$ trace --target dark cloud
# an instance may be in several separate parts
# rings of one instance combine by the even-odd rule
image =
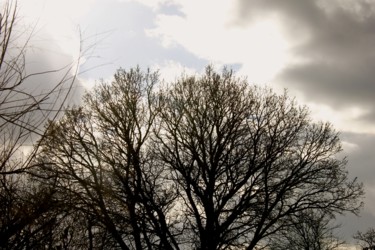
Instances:
[[[293,46],[291,52],[296,62],[286,66],[282,72],[275,78],[276,83],[303,94],[307,101],[317,103],[323,103],[332,107],[336,110],[352,107],[361,108],[367,112],[358,119],[369,124],[375,122],[375,49],[375,7],[374,2],[358,0],[337,1],[333,0],[312,0],[308,1],[292,0],[281,1],[277,0],[241,0],[239,4],[237,25],[247,25],[263,18],[277,18],[284,29],[286,35]],[[338,220],[343,224],[338,234],[352,242],[352,235],[358,230],[364,231],[369,227],[375,227],[375,213],[373,209],[375,205],[375,153],[375,134],[363,134],[359,130],[358,133],[341,133],[342,140],[348,143],[344,153],[348,156],[348,170],[351,177],[356,177],[364,183],[366,195],[364,209],[360,217],[349,215],[340,216]]]
[[[364,185],[365,191],[364,208],[359,217],[353,215],[347,214],[338,217],[338,222],[342,224],[339,231],[339,235],[348,241],[352,241],[354,243],[352,236],[356,231],[365,231],[370,227],[374,227],[375,223],[375,213],[374,209],[375,203],[375,181],[374,177],[375,173],[375,156],[374,152],[375,144],[375,135],[371,134],[347,133],[342,133],[341,137],[343,141],[349,142],[357,146],[351,147],[350,151],[347,147],[347,152],[343,152],[348,156],[348,163],[347,168],[351,177],[353,178],[357,177]]]
[[[321,19],[322,14],[315,2],[316,1],[309,1],[287,0],[282,1],[274,0],[258,0],[252,1],[240,0],[239,8],[238,8],[240,19],[237,21],[241,24],[245,24],[249,21],[252,21],[260,17],[264,17],[266,15],[279,15],[284,18],[288,18],[289,24],[293,25],[292,28],[296,28],[298,26],[303,26],[307,28],[315,27],[317,23],[319,23]]]
[[[359,217],[351,214],[346,214],[339,216],[337,221],[342,225],[338,231],[338,235],[350,242],[350,241],[354,242],[351,236],[357,231],[364,231],[370,227],[374,227],[375,223],[375,213],[374,209],[375,205],[375,181],[374,177],[375,173],[375,156],[374,152],[375,146],[375,135],[373,134],[349,133],[345,132],[340,135],[343,142],[349,142],[350,145],[344,146],[344,150],[343,154],[347,156],[348,161],[347,168],[351,178],[358,178],[358,180],[364,184],[365,192],[364,207]]]
[[[341,137],[342,141],[351,143],[354,146],[352,147],[343,148],[348,152],[344,152],[348,157],[348,168],[349,172],[353,177],[357,177],[366,184],[371,185],[375,185],[375,181],[374,177],[375,173],[375,156],[374,152],[375,146],[375,134],[368,134],[354,133],[342,132]]]
[[[284,1],[270,0],[247,1],[243,0],[240,5],[239,12],[239,24],[243,25],[255,19],[269,15],[277,17],[285,27],[286,34],[295,46],[291,51],[294,57],[302,62],[288,65],[275,81],[288,88],[302,92],[308,101],[325,103],[337,109],[355,106],[370,111],[360,118],[366,121],[375,121],[375,104],[374,100],[375,90],[375,52],[374,48],[375,42],[375,19],[374,6],[366,1],[310,1],[288,0]]]
[[[375,62],[375,58],[372,58],[373,62],[365,60],[355,62],[351,61],[353,64],[345,62],[335,64],[324,61],[316,61],[306,64],[290,67],[285,70],[280,77],[286,84],[289,88],[301,90],[305,93],[305,97],[309,100],[315,102],[322,102],[333,106],[336,110],[342,108],[347,108],[352,106],[361,107],[367,109],[370,113],[368,117],[363,117],[375,121],[374,107],[375,81],[375,73],[373,66]]]
[[[357,231],[365,231],[370,227],[374,227],[375,223],[375,213],[374,209],[375,205],[375,181],[374,177],[375,173],[375,156],[374,152],[375,146],[375,134],[350,133],[344,132],[341,135],[341,139],[344,143],[344,151],[341,156],[346,156],[348,161],[347,168],[350,178],[358,178],[358,180],[364,184],[365,192],[364,207],[359,216],[356,216],[352,214],[344,214],[337,217],[337,223],[341,225],[335,234],[350,243],[356,243],[352,238],[353,234]],[[350,143],[349,145],[345,143]]]

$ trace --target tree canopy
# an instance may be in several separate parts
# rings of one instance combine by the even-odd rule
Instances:
[[[337,156],[342,150],[338,134],[329,123],[315,122],[311,119],[307,108],[299,106],[287,93],[277,94],[270,89],[251,85],[244,79],[236,77],[231,70],[225,69],[218,73],[210,65],[202,75],[182,76],[173,83],[165,84],[160,80],[157,72],[143,71],[138,68],[128,70],[118,69],[112,82],[102,82],[84,96],[82,105],[66,112],[62,118],[49,124],[36,160],[34,173],[41,186],[52,187],[55,191],[55,199],[66,206],[63,223],[74,239],[72,218],[80,217],[81,237],[86,239],[86,246],[100,245],[104,248],[139,249],[254,249],[268,244],[268,239],[277,232],[295,225],[295,218],[308,211],[333,215],[346,212],[358,213],[361,206],[362,186],[356,179],[350,179],[345,169],[346,159]]]

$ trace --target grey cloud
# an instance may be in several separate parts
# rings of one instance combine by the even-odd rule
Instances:
[[[183,17],[185,17],[185,14],[180,10],[181,6],[180,6],[175,3],[169,2],[168,2],[161,4],[161,5],[158,11],[158,12],[167,15],[175,15]]]
[[[301,90],[305,92],[305,97],[311,101],[318,102],[322,102],[333,106],[336,110],[342,108],[347,108],[353,106],[361,107],[370,111],[361,118],[370,121],[375,121],[374,105],[375,83],[375,72],[373,66],[375,62],[375,57],[369,63],[367,60],[354,62],[352,60],[353,65],[346,63],[333,64],[320,61],[302,65],[297,65],[286,69],[282,74],[279,79],[287,84],[288,88]]]
[[[30,47],[25,54],[26,62],[25,70],[27,75],[31,75],[22,86],[25,92],[30,93],[37,96],[50,91],[60,84],[56,92],[51,95],[46,105],[56,102],[58,106],[69,91],[71,92],[67,101],[67,105],[80,104],[80,99],[84,91],[83,85],[76,76],[78,51],[77,50],[77,55],[71,55],[64,53],[57,43],[46,34],[41,37],[41,38],[33,40],[33,37],[31,37]],[[73,79],[74,83],[70,89]]]
[[[275,79],[275,83],[302,93],[307,101],[329,105],[336,110],[343,108],[354,107],[365,109],[369,112],[360,117],[361,121],[371,123],[375,122],[375,49],[375,5],[363,0],[344,1],[324,0],[330,6],[322,7],[323,0],[313,0],[309,1],[291,0],[282,1],[276,0],[241,0],[238,12],[237,25],[246,25],[266,16],[277,17],[280,21],[285,33],[294,46],[291,51],[292,55],[298,59],[302,59],[300,63],[288,64],[284,69]],[[359,130],[358,133],[341,133],[342,140],[357,145],[354,149],[343,153],[348,155],[348,163],[347,167],[350,175],[357,178],[364,183],[366,195],[364,209],[359,218],[351,215],[346,215],[339,217],[338,221],[343,223],[339,233],[347,240],[352,241],[352,235],[358,230],[363,231],[375,225],[374,201],[375,195],[375,165],[375,134],[361,134]],[[339,6],[339,4],[347,3],[347,6]]]
[[[375,184],[375,177],[374,179],[375,171],[375,156],[374,152],[375,146],[375,135],[371,134],[366,134],[354,133],[343,132],[341,135],[341,140],[346,141],[358,146],[354,150],[347,152],[348,160],[348,169],[350,174],[357,177],[365,183],[370,184]]]
[[[62,53],[60,48],[47,35],[41,40],[31,38],[24,56],[25,69],[23,73],[26,77],[23,82],[8,94],[6,103],[1,106],[3,113],[10,113],[16,110],[25,110],[32,105],[40,101],[39,105],[18,118],[16,124],[36,132],[23,140],[24,145],[30,145],[38,139],[37,134],[43,132],[44,122],[52,118],[56,115],[56,111],[60,109],[62,104],[71,106],[79,103],[83,92],[83,87],[79,79],[74,79],[74,60],[72,56]],[[0,135],[9,138],[14,130],[14,124],[5,122],[5,120],[1,119],[2,128],[7,128],[0,131]],[[19,40],[20,45],[26,43]],[[24,62],[20,59],[20,65]],[[3,94],[0,98],[5,98]],[[74,85],[70,84],[74,81]]]
[[[331,7],[322,7],[322,1],[309,1],[289,0],[285,1],[269,0],[247,1],[243,0],[240,5],[238,24],[243,25],[261,16],[268,15],[277,15],[281,21],[289,38],[298,45],[290,50],[295,57],[302,59],[305,63],[290,65],[276,78],[276,82],[288,88],[298,90],[304,94],[307,100],[315,102],[323,102],[337,109],[353,106],[368,109],[369,113],[361,117],[364,121],[375,121],[375,102],[373,101],[375,93],[375,70],[373,70],[375,63],[375,52],[373,48],[375,44],[375,15],[373,6],[365,1],[352,1],[352,6],[338,6],[339,1],[325,1]],[[309,38],[305,40],[300,39],[305,35]]]
[[[238,19],[239,23],[246,24],[250,19],[250,21],[265,15],[266,14],[279,14],[284,15],[284,18],[289,17],[299,23],[303,25],[307,25],[311,26],[314,22],[319,21],[319,18],[322,13],[319,11],[318,7],[314,1],[309,1],[287,0],[283,1],[273,0],[256,0],[254,1],[240,0],[239,8],[238,9],[240,18]]]
[[[375,220],[374,216],[370,213],[366,211],[363,211],[359,217],[356,216],[351,214],[346,214],[338,216],[336,222],[340,227],[334,231],[335,235],[342,239],[346,241],[346,243],[352,244],[356,244],[356,242],[352,237],[357,231],[361,231],[363,232],[367,230],[369,228],[374,226]]]
[[[344,141],[349,142],[357,146],[351,150],[342,153],[347,156],[348,161],[347,168],[351,177],[356,178],[364,184],[365,190],[364,208],[359,217],[353,215],[347,214],[338,217],[338,222],[342,224],[338,234],[348,241],[353,241],[352,236],[356,231],[364,231],[370,227],[374,227],[375,223],[375,215],[374,210],[375,202],[374,197],[375,199],[375,181],[374,177],[375,173],[375,156],[374,152],[375,146],[375,135],[371,134],[349,133],[345,132],[341,134],[341,139]]]

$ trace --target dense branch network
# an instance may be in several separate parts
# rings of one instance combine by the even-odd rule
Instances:
[[[264,247],[277,247],[272,240],[277,237],[285,243],[291,240],[284,235],[291,233],[308,245],[313,241],[326,242],[331,228],[328,223],[337,214],[347,212],[358,213],[363,195],[362,185],[355,179],[350,179],[345,168],[346,160],[338,157],[341,147],[339,137],[330,124],[313,122],[309,117],[308,108],[298,106],[285,92],[279,95],[267,88],[260,88],[234,76],[232,70],[224,69],[219,74],[209,65],[201,76],[182,76],[173,83],[163,84],[157,72],[143,71],[139,68],[127,70],[119,69],[111,82],[102,82],[84,96],[81,104],[62,113],[62,108],[71,89],[76,75],[71,76],[72,66],[65,67],[63,76],[52,89],[36,94],[24,87],[30,78],[49,74],[55,71],[26,74],[26,51],[29,38],[19,47],[20,33],[17,33],[17,1],[5,1],[0,18],[0,249],[206,249],[256,249]],[[314,249],[322,249],[318,243]],[[316,219],[322,214],[322,220]]]
[[[50,234],[46,231],[59,231],[57,226],[63,213],[58,207],[52,194],[54,191],[52,186],[40,186],[26,174],[32,170],[32,163],[35,159],[39,146],[37,140],[44,137],[45,126],[48,119],[55,120],[62,109],[73,85],[75,78],[73,62],[62,69],[27,73],[27,49],[33,34],[33,28],[25,30],[19,22],[17,1],[0,1],[0,12],[0,249],[32,249],[50,245]],[[56,82],[50,82],[50,88],[38,91],[29,83],[36,78],[47,78],[58,73],[59,77]],[[61,213],[57,218],[56,213]]]
[[[299,106],[285,94],[277,95],[269,89],[248,85],[246,81],[236,78],[231,71],[224,69],[220,75],[209,66],[203,76],[183,76],[176,83],[165,86],[161,84],[156,73],[142,72],[139,68],[128,71],[118,70],[112,83],[102,83],[84,98],[84,105],[68,112],[60,121],[51,123],[39,157],[40,173],[47,183],[52,181],[63,198],[71,200],[75,211],[84,212],[97,220],[90,232],[98,232],[95,227],[104,228],[112,237],[114,244],[123,249],[182,249],[186,248],[203,249],[252,249],[267,244],[267,238],[291,226],[289,218],[298,217],[305,211],[314,211],[332,216],[348,211],[357,214],[361,205],[359,201],[363,193],[361,184],[348,178],[345,168],[346,160],[335,157],[341,150],[338,134],[326,123],[315,123],[310,120],[307,109]]]

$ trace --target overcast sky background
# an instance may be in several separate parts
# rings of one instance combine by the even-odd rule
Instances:
[[[80,62],[80,77],[75,93],[78,95],[91,86],[99,79],[110,79],[117,68],[122,67],[126,69],[138,65],[144,68],[158,69],[162,77],[168,81],[175,79],[182,73],[201,73],[206,65],[213,64],[219,69],[224,65],[234,68],[238,76],[246,76],[250,83],[265,84],[277,90],[288,89],[290,94],[296,97],[300,103],[308,105],[314,118],[331,122],[340,131],[345,151],[349,161],[348,168],[351,176],[356,176],[364,183],[366,193],[365,206],[359,218],[348,215],[341,219],[342,225],[339,235],[350,241],[353,234],[358,230],[364,231],[370,226],[375,227],[375,55],[375,0],[198,0],[19,0],[19,15],[24,23],[35,28],[28,60],[29,68],[34,70],[56,68],[77,59],[80,50],[84,52]],[[48,86],[53,79],[38,83],[38,87]]]

